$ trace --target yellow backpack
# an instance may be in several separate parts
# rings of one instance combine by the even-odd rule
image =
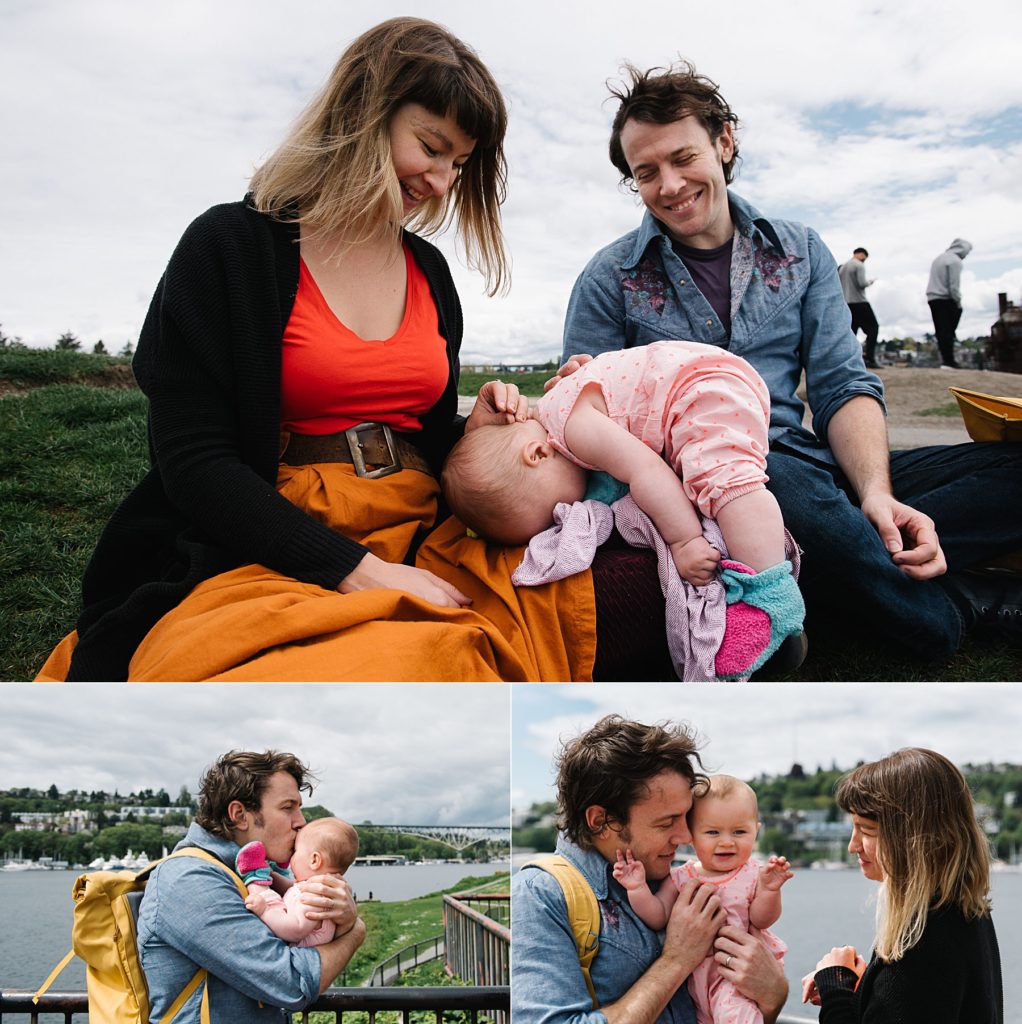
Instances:
[[[592,1000],[593,1009],[599,1009],[591,974],[591,965],[599,949],[600,912],[595,893],[578,868],[563,856],[555,854],[530,860],[522,867],[537,867],[552,875],[560,886],[563,892],[567,909],[568,921],[575,938],[580,964],[588,992]]]
[[[187,856],[213,863],[231,877],[243,899],[249,892],[240,877],[217,858],[201,848],[188,846],[152,863],[141,872],[97,871],[78,876],[73,887],[74,906],[71,950],[55,968],[33,997],[36,1004],[76,954],[85,962],[90,1024],[149,1024],[150,1012],[147,984],[138,957],[135,924],[140,900],[150,873],[156,866],[173,857]],[[207,976],[207,970],[200,968],[175,1000],[160,1023],[169,1024]],[[203,986],[201,1017],[203,1024],[210,1024],[208,989]]]

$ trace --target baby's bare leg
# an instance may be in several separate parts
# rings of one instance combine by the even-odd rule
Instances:
[[[784,530],[782,515],[776,500],[772,494],[764,488],[744,494],[730,501],[717,510],[716,518],[727,546],[730,557],[746,564],[758,573],[785,560]]]

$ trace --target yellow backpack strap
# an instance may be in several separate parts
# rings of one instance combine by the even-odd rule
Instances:
[[[75,955],[73,948],[60,962],[53,970],[33,996],[33,1003],[38,1004],[40,998],[49,988]]]
[[[186,856],[205,861],[219,868],[232,879],[243,900],[248,897],[248,889],[241,877],[216,856],[199,847],[186,847],[173,851],[166,859]]]
[[[599,1008],[591,975],[591,965],[599,949],[600,911],[595,893],[579,869],[562,855],[554,854],[529,861],[523,867],[530,866],[540,868],[553,876],[562,889],[566,905],[569,925],[575,937],[580,965],[594,1010]]]

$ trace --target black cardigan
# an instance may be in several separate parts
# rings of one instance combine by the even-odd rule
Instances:
[[[298,226],[292,221],[277,221],[255,211],[247,201],[212,207],[189,226],[173,254],[150,305],[132,365],[137,380],[149,401],[150,470],[115,512],[101,536],[83,579],[83,610],[77,623],[79,639],[67,677],[69,681],[125,680],[131,656],[150,628],[202,581],[241,564],[258,563],[299,580],[332,589],[357,566],[368,550],[307,515],[275,491],[279,452],[282,336],[297,292],[299,272]],[[436,469],[464,427],[457,413],[458,358],[463,327],[460,303],[446,261],[436,247],[406,231],[404,238],[430,284],[451,370],[440,401],[424,416],[422,434],[408,434]]]
[[[887,963],[874,954],[855,991],[855,973],[844,967],[828,967],[814,976],[821,999],[820,1024],[999,1024],[1003,1024],[1002,982],[998,944],[990,916],[968,921],[957,907],[946,907],[930,913],[921,939],[899,961]]]

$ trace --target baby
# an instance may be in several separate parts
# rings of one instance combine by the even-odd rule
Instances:
[[[658,930],[665,927],[681,886],[691,877],[714,886],[727,916],[726,924],[747,931],[753,925],[781,965],[787,946],[767,929],[781,917],[781,886],[793,876],[785,858],[772,856],[761,866],[751,859],[760,825],[756,795],[747,784],[729,775],[714,775],[705,788],[695,794],[695,801],[687,818],[697,859],[674,869],[655,894],[648,888],[642,863],[633,859],[630,850],[618,853],[613,875],[628,892],[629,904],[644,923]],[[757,1005],[737,991],[732,982],[721,976],[712,953],[692,973],[687,983],[696,1008],[698,1024],[762,1024],[763,1018]]]
[[[552,525],[555,505],[582,500],[587,488],[587,469],[601,469],[628,486],[634,502],[645,512],[668,545],[679,574],[692,585],[705,586],[716,577],[721,554],[704,538],[698,510],[717,521],[732,561],[727,564],[738,589],[764,595],[758,604],[772,620],[770,640],[754,667],[761,665],[789,634],[800,632],[805,608],[785,554],[784,528],[779,505],[765,486],[770,399],[764,382],[748,362],[719,347],[684,341],[665,341],[600,355],[560,381],[540,399],[526,421],[478,428],[465,434],[449,455],[442,474],[443,491],[454,514],[479,535],[505,545],[523,544]]]
[[[237,870],[249,888],[246,907],[257,915],[280,938],[300,946],[315,946],[328,942],[334,937],[335,924],[328,920],[317,921],[307,918],[302,900],[300,883],[315,875],[328,874],[343,876],[357,855],[359,843],[356,829],[341,819],[328,817],[311,821],[299,830],[289,867],[297,884],[291,885],[282,896],[271,890],[271,873],[264,846],[259,840],[242,846],[236,859]]]

